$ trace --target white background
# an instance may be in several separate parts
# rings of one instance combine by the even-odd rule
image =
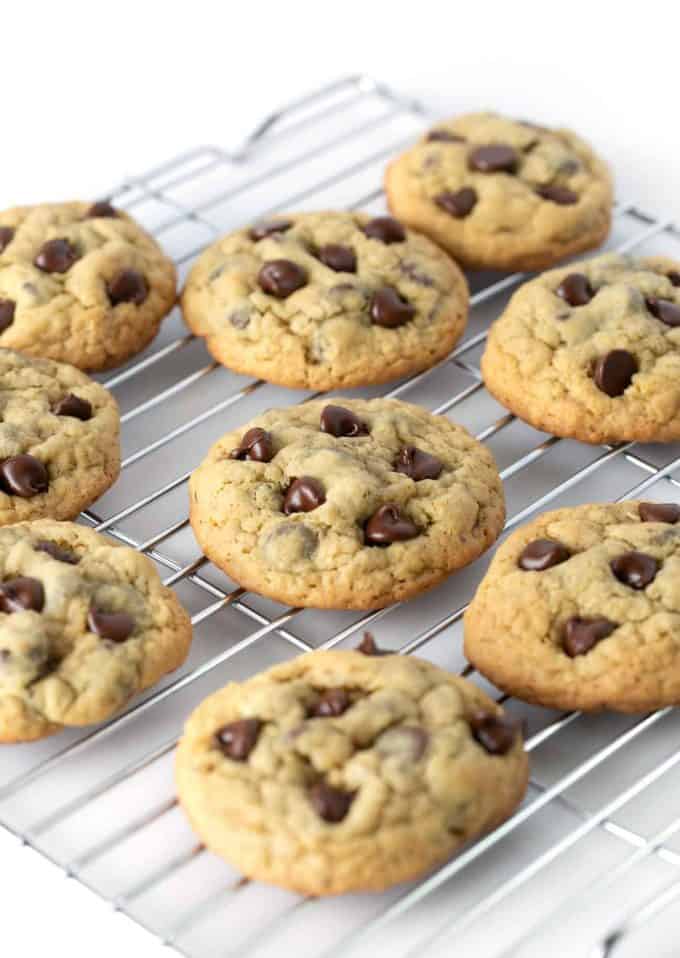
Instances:
[[[3,206],[49,199],[98,196],[123,178],[190,146],[209,142],[232,147],[273,107],[338,75],[365,71],[446,111],[493,108],[531,119],[572,126],[590,140],[613,164],[619,196],[680,215],[680,6],[676,1],[560,3],[433,2],[326,0],[322,2],[155,2],[116,0],[110,3],[8,3],[4,10],[0,64],[2,111],[0,202]],[[46,953],[101,957],[157,953],[150,939],[38,860],[0,832],[0,885],[3,889],[3,950],[18,956]]]

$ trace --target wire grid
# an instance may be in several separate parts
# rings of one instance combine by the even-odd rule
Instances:
[[[460,673],[485,686],[455,645],[463,613],[489,557],[421,600],[367,614],[319,613],[279,607],[228,583],[199,553],[187,527],[185,482],[212,440],[266,406],[302,401],[299,395],[229,373],[215,363],[174,314],[153,346],[105,382],[122,404],[124,460],[121,481],[82,519],[153,558],[192,613],[196,640],[187,667],[97,729],[65,732],[54,740],[12,750],[0,778],[2,824],[183,954],[193,956],[282,954],[290,944],[298,955],[374,954],[394,928],[390,955],[439,954],[489,925],[492,944],[476,942],[475,954],[522,955],[546,930],[562,922],[563,908],[606,896],[590,942],[593,955],[606,956],[634,945],[680,895],[680,818],[636,828],[625,815],[680,770],[680,750],[667,749],[675,714],[668,709],[643,717],[559,715],[507,700],[507,707],[527,720],[534,770],[527,800],[512,818],[421,882],[383,894],[321,903],[250,883],[216,860],[191,836],[177,809],[169,769],[182,719],[212,689],[311,648],[354,645],[363,629],[373,628],[382,644],[403,653],[418,652],[450,668],[454,648]],[[175,257],[182,279],[195,256],[224,230],[275,211],[328,206],[381,209],[380,173],[387,159],[414,138],[428,118],[422,107],[364,76],[343,79],[291,104],[259,125],[238,154],[211,147],[195,149],[124,183],[112,194],[115,202],[139,218]],[[553,503],[642,496],[679,499],[680,446],[592,448],[536,433],[497,406],[484,390],[477,363],[488,325],[522,277],[478,274],[472,281],[472,314],[467,336],[443,364],[388,388],[354,391],[362,395],[401,396],[455,416],[494,448],[511,506],[506,531]],[[500,939],[492,924],[551,875],[556,863],[568,863],[585,838],[592,871],[520,922],[510,942]],[[666,251],[680,236],[672,222],[619,203],[611,246],[638,250],[660,239]],[[527,829],[539,830],[547,811],[552,815],[545,843],[522,858],[516,847]],[[624,910],[612,905],[609,894],[633,875],[640,884]],[[577,954],[570,929],[564,953]]]

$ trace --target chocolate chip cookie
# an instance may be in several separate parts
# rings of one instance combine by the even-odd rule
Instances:
[[[645,258],[608,254],[545,273],[522,286],[514,295],[502,316],[492,325],[481,367],[487,387],[509,410],[540,430],[593,443],[630,441],[665,442],[680,439],[680,264],[669,259]]]
[[[281,410],[272,410],[218,441],[190,480],[191,520],[196,537],[208,557],[241,585],[286,604],[324,608],[371,609],[412,597],[436,585],[453,571],[473,561],[497,538],[504,521],[504,495],[492,454],[461,427],[416,406],[396,400],[319,400]]]
[[[72,363],[82,369],[93,371],[114,367],[145,347],[156,335],[161,321],[174,304],[176,284],[175,268],[156,243],[130,216],[102,201],[95,203],[74,202],[18,207],[0,213],[0,346],[17,349],[28,354]]]
[[[74,367],[49,360],[32,359],[12,350],[0,349],[0,525],[42,517],[70,519],[91,504],[111,486],[119,474],[120,460],[118,406],[112,394]]]
[[[195,264],[182,295],[182,307],[187,324],[197,335],[205,337],[208,349],[219,362],[237,371],[288,387],[320,390],[381,383],[431,367],[449,353],[466,327],[468,295],[465,279],[455,264],[429,240],[391,218],[339,212],[293,214],[254,224],[225,237],[208,249]]]
[[[549,512],[513,534],[498,550],[465,617],[465,652],[470,661],[499,688],[528,701],[554,708],[592,710],[607,708],[625,712],[641,712],[680,702],[680,504],[627,501],[620,504],[588,505]]]
[[[135,693],[149,687],[184,661],[191,641],[191,623],[172,591],[163,586],[150,559],[132,549],[119,546],[90,529],[73,523],[39,520],[0,528],[0,743],[30,741],[56,732],[65,726],[80,726],[104,720],[123,706]]]
[[[543,269],[570,255],[599,246],[609,233],[613,197],[611,180],[607,167],[581,139],[568,130],[548,128],[490,113],[478,113],[460,116],[438,124],[415,145],[389,165],[386,175],[386,189],[391,210],[405,223],[427,234],[467,266],[508,270]]]
[[[369,657],[354,651],[315,651],[258,675],[243,684],[232,683],[203,702],[190,717],[178,749],[176,769],[180,802],[207,847],[231,862],[247,876],[315,896],[359,890],[379,890],[413,878],[449,857],[461,844],[504,820],[521,800],[527,783],[527,760],[519,730],[494,702],[474,685],[423,660],[402,656]]]

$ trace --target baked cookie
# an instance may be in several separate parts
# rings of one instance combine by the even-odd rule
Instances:
[[[608,708],[624,712],[641,712],[680,702],[680,504],[627,501],[620,504],[588,505],[549,512],[513,534],[498,550],[465,617],[465,652],[470,661],[499,688],[528,701],[554,708],[592,710]]]
[[[493,701],[472,684],[425,661],[405,656],[368,657],[355,651],[315,651],[260,674],[242,684],[231,684],[204,700],[189,719],[176,756],[179,800],[206,846],[238,867],[247,876],[315,896],[362,890],[379,890],[415,877],[448,858],[464,842],[503,821],[519,803],[526,789],[528,765],[519,729]]]
[[[391,218],[344,212],[295,213],[240,230],[210,246],[194,265],[181,298],[186,323],[198,335],[206,338],[206,345],[216,359],[233,370],[288,387],[320,390],[381,383],[431,367],[449,353],[462,334],[467,320],[468,296],[466,281],[457,266],[428,239],[405,228]]]
[[[323,608],[372,609],[412,597],[436,585],[454,570],[473,561],[497,538],[504,521],[504,495],[492,454],[458,425],[416,406],[396,400],[336,400],[332,404],[322,400],[268,412],[219,440],[190,480],[190,513],[195,536],[208,557],[243,587],[287,604]]]
[[[155,242],[131,217],[103,201],[95,203],[73,202],[17,207],[0,213],[0,345],[33,355],[69,362],[82,369],[94,371],[114,367],[145,347],[155,337],[161,321],[174,304],[176,285],[175,267]]]
[[[29,741],[57,732],[64,726],[80,726],[104,720],[123,706],[134,694],[150,686],[185,660],[191,640],[191,624],[172,591],[163,586],[150,559],[134,550],[117,545],[90,529],[73,523],[39,520],[0,528],[0,743]]]
[[[680,264],[668,259],[635,257],[610,254],[545,273],[522,286],[514,295],[502,316],[492,325],[481,367],[487,388],[506,407],[539,430],[592,443],[639,441],[673,441],[680,436]]]
[[[427,234],[467,266],[508,270],[531,270],[545,268],[570,255],[599,246],[609,233],[613,197],[611,180],[607,167],[579,137],[567,130],[551,129],[489,113],[464,115],[438,124],[415,145],[388,166],[385,183],[390,209],[408,225]]]
[[[0,525],[48,516],[57,519],[71,519],[92,503],[110,487],[118,476],[120,467],[119,418],[117,403],[110,393],[74,367],[49,360],[32,359],[17,352],[0,348]]]

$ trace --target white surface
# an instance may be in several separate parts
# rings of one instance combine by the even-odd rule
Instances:
[[[680,15],[670,2],[649,2],[626,13],[623,4],[449,4],[421,0],[417,5],[343,2],[329,3],[127,3],[109,4],[15,4],[3,30],[3,112],[1,205],[104,192],[121,179],[197,143],[235,146],[263,114],[287,99],[344,73],[365,71],[446,111],[490,106],[534,119],[573,125],[612,161],[621,198],[635,197],[657,209],[663,204],[680,216],[680,139],[677,108],[677,56]],[[20,956],[51,952],[79,958],[160,954],[160,947],[119,915],[0,832],[0,857],[5,898],[3,934],[4,950]]]

